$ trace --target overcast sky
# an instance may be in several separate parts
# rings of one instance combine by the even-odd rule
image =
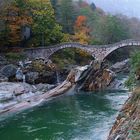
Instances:
[[[112,14],[117,13],[121,13],[131,17],[138,17],[140,20],[140,0],[86,0],[89,2],[93,2],[97,5],[95,6],[102,8],[104,11],[114,13]]]

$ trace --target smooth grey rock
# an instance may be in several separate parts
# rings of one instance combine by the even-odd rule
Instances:
[[[15,66],[12,64],[4,66],[1,70],[1,73],[5,76],[9,78],[10,77],[15,75],[17,70],[16,66]]]
[[[9,100],[13,99],[13,94],[8,91],[0,91],[0,102],[8,101]]]
[[[126,72],[129,71],[130,63],[129,65],[130,60],[128,59],[125,60],[120,62],[118,62],[111,66],[111,70],[117,73],[117,72],[121,72],[126,71]]]
[[[34,90],[32,86],[26,83],[17,83],[7,82],[3,82],[1,83],[0,84],[0,92],[6,92],[14,94],[19,94],[24,92],[25,93],[29,93],[29,92]]]
[[[12,101],[8,101],[3,103],[0,103],[0,112],[4,109],[9,108],[16,104],[18,102],[13,100]]]
[[[18,87],[14,89],[14,94],[17,96],[23,94],[25,92],[25,88],[22,86],[18,86]]]
[[[29,72],[25,75],[26,79],[26,82],[30,83],[34,83],[36,79],[37,80],[39,77],[39,73],[37,72]]]
[[[0,82],[8,82],[8,78],[0,73]]]
[[[37,90],[40,91],[45,92],[55,87],[54,85],[47,84],[43,84],[41,83],[37,85],[36,86]]]

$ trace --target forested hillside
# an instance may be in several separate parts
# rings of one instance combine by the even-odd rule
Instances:
[[[37,0],[9,0],[7,1],[1,1],[1,9],[0,22],[1,26],[0,33],[1,37],[0,39],[1,43],[0,45],[3,49],[3,47],[31,47],[46,46],[63,42],[78,42],[84,44],[108,44],[120,41],[121,40],[132,38],[140,38],[140,21],[135,18],[129,18],[125,16],[121,15],[111,15],[107,14],[101,9],[97,7],[94,3],[90,4],[82,0],[77,1],[67,0],[41,0],[43,1]]]

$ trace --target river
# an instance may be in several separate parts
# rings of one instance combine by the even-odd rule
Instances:
[[[119,111],[124,103],[127,99],[129,94],[127,90],[111,90],[99,92],[81,92],[76,95],[74,90],[60,97],[58,97],[44,104],[14,115],[10,116],[5,119],[1,118],[0,125],[0,140],[106,140],[108,133],[112,126]]]

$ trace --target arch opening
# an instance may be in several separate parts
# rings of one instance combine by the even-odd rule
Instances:
[[[75,68],[77,66],[83,66],[88,65],[93,59],[94,61],[94,57],[88,52],[83,49],[76,48],[72,47],[73,48],[66,48],[60,49],[54,52],[49,58],[55,66],[56,75],[59,76],[59,80],[62,81],[64,81],[69,73],[71,69]]]
[[[110,53],[104,58],[104,61],[108,61],[112,63],[113,64],[117,62],[124,61],[122,60],[129,59],[130,58],[132,54],[139,50],[140,50],[140,46],[123,46],[125,47],[121,47],[114,50]]]
[[[89,64],[91,61],[95,59],[90,52],[86,51],[86,49],[76,48],[77,47],[74,47],[70,48],[66,48],[60,49],[54,52],[49,58],[49,59],[53,60],[51,61],[58,65],[58,67],[62,68],[71,66],[78,65],[82,66],[85,65]]]

